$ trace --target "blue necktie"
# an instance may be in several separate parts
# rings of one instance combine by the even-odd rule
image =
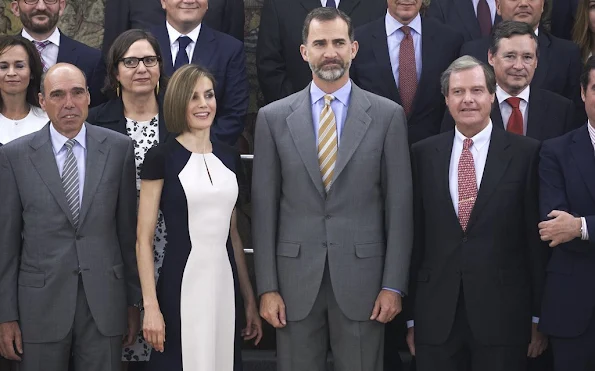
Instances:
[[[178,39],[179,46],[179,50],[176,57],[174,65],[174,71],[175,71],[184,65],[189,63],[189,58],[186,49],[187,47],[192,41],[189,37],[185,36],[180,36]]]
[[[336,8],[336,5],[335,0],[327,0],[326,7],[331,7]]]

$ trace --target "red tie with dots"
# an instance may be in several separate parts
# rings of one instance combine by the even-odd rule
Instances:
[[[463,143],[463,150],[459,160],[458,169],[458,216],[461,227],[465,232],[478,192],[476,174],[474,164],[473,156],[470,149],[473,144],[472,139],[466,138]]]
[[[404,37],[400,44],[399,55],[399,91],[403,108],[404,108],[406,115],[409,116],[411,112],[417,87],[417,77],[414,45],[410,27],[406,26],[403,26],[399,29],[404,33]]]
[[[519,135],[523,135],[523,117],[521,112],[519,108],[521,99],[517,97],[510,97],[505,100],[512,108],[512,112],[509,118],[506,129],[508,131]]]

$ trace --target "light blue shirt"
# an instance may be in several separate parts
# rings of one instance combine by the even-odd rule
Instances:
[[[342,129],[344,125],[349,104],[352,85],[351,80],[347,80],[349,81],[341,88],[331,94],[335,99],[331,103],[331,108],[335,116],[337,131],[337,144],[340,145]],[[316,141],[316,145],[318,145],[318,132],[320,127],[320,123],[319,121],[321,112],[325,104],[324,97],[327,93],[321,90],[313,81],[310,86],[310,93],[312,108],[312,116]]]
[[[405,36],[405,34],[399,29],[404,26],[387,12],[385,19],[385,26],[387,37],[389,56],[393,74],[397,87],[399,87],[399,59],[400,45]],[[418,83],[420,79],[422,68],[422,24],[420,15],[418,14],[409,24],[411,35],[413,39],[416,67],[416,72]]]
[[[84,187],[86,154],[86,124],[83,124],[81,129],[74,139],[78,142],[73,147],[73,153],[77,161],[79,184],[79,205],[82,205],[82,200]],[[60,176],[61,178],[68,151],[64,145],[69,139],[58,132],[54,127],[52,122],[50,125],[50,134],[52,146]]]

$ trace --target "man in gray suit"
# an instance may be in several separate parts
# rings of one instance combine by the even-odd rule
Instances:
[[[405,114],[402,108],[394,102],[360,89],[349,78],[349,67],[358,50],[349,17],[335,7],[314,9],[305,19],[301,55],[313,71],[313,81],[307,88],[261,109],[257,121],[252,195],[256,277],[261,303],[260,314],[277,329],[278,370],[282,371],[325,370],[329,341],[334,357],[334,370],[339,371],[379,371],[383,369],[383,345],[384,323],[392,320],[401,310],[401,295],[406,294],[409,260],[412,247],[412,189]]]
[[[41,130],[0,147],[0,267],[0,354],[9,359],[20,361],[20,371],[66,371],[72,354],[75,371],[120,371],[122,336],[128,331],[124,343],[134,342],[139,324],[139,312],[133,306],[141,297],[135,258],[136,201],[134,154],[132,141],[126,136],[85,123],[90,99],[84,75],[77,67],[67,64],[58,64],[49,69],[42,82],[40,103],[51,121]]]

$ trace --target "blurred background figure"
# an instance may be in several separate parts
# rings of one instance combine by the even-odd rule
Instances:
[[[573,41],[581,48],[581,55],[583,62],[586,62],[588,58],[592,55],[595,48],[595,0],[580,0],[576,15],[576,21],[573,28],[572,37]]]

